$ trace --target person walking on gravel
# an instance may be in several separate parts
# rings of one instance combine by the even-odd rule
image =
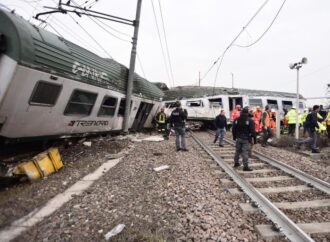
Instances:
[[[309,144],[311,145],[312,153],[319,153],[319,151],[317,148],[317,139],[318,137],[316,131],[319,127],[317,114],[318,114],[320,107],[321,106],[315,105],[313,107],[313,111],[307,115],[305,125],[307,131],[310,137],[304,140],[298,141],[297,142],[297,148],[299,149],[302,144]]]
[[[267,146],[267,140],[272,137],[271,120],[271,110],[269,106],[267,104],[263,113],[262,118],[262,129],[263,133],[262,144],[263,147]]]
[[[255,136],[255,127],[253,119],[249,117],[249,109],[250,108],[246,107],[242,110],[240,117],[236,119],[233,123],[232,131],[233,135],[233,139],[236,140],[236,149],[234,159],[234,167],[236,167],[240,166],[239,159],[239,158],[242,153],[243,161],[243,171],[252,171],[252,170],[249,166],[249,158],[248,154],[249,146],[249,140],[253,137]]]
[[[226,132],[227,124],[227,120],[225,115],[225,111],[223,110],[221,110],[219,115],[216,116],[215,121],[215,126],[217,129],[214,141],[214,143],[216,143],[219,137],[219,145],[220,147],[224,147],[223,142],[224,137]]]
[[[182,109],[180,101],[176,101],[176,109],[173,110],[171,114],[170,119],[171,126],[173,126],[175,131],[176,137],[176,150],[179,151],[188,151],[187,147],[186,149],[185,132],[185,122],[188,116],[187,111]]]

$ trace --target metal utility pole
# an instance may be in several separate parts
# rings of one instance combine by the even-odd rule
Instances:
[[[200,75],[200,71],[199,74],[199,80],[198,78],[199,82],[199,88],[200,86],[201,80]]]
[[[232,77],[232,88],[234,88],[234,75],[235,74],[231,73]]]
[[[290,69],[296,69],[297,71],[297,82],[296,99],[296,122],[295,133],[295,137],[298,141],[299,137],[299,70],[302,66],[302,65],[307,63],[307,58],[305,57],[303,57],[301,61],[296,63],[292,64],[289,65]]]
[[[295,133],[295,137],[298,141],[299,137],[299,69],[301,68],[296,68],[297,70],[297,81],[296,90],[297,88],[296,93],[296,122]]]
[[[141,8],[142,4],[142,0],[138,0],[137,2],[136,17],[134,23],[134,31],[132,46],[130,61],[129,73],[126,90],[126,99],[125,110],[123,128],[124,135],[128,133],[129,120],[131,108],[131,104],[133,85],[134,74],[135,66],[136,54],[136,50],[138,35],[140,16]]]

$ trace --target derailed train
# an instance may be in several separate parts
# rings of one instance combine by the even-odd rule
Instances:
[[[41,28],[34,26],[25,20],[11,12],[0,10],[0,126],[0,137],[2,141],[11,142],[39,139],[79,136],[93,133],[121,131],[125,109],[125,99],[126,81],[128,77],[128,69],[114,60],[102,58],[83,48],[71,42]],[[161,103],[160,102],[163,92],[156,86],[145,79],[135,74],[134,78],[133,91],[129,124],[130,130],[138,130],[144,127],[151,126],[152,120]]]
[[[296,94],[292,93],[257,90],[219,87],[197,86],[181,86],[169,89],[159,83],[157,85],[163,89],[164,93],[163,104],[166,108],[168,114],[170,114],[173,109],[176,100],[180,100],[183,108],[187,110],[188,114],[188,121],[195,122],[199,122],[207,126],[212,126],[215,116],[219,114],[220,110],[225,110],[226,116],[230,124],[230,115],[236,105],[247,106],[254,108],[257,106],[263,108],[268,105],[279,113],[280,117],[283,118],[285,110],[289,110],[292,106],[296,106]],[[299,112],[302,112],[305,107],[305,100],[300,94],[300,101],[298,106]]]

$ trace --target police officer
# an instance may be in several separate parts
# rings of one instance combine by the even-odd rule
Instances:
[[[170,119],[171,126],[173,126],[175,131],[176,137],[176,150],[179,151],[188,151],[187,147],[186,149],[185,134],[185,122],[187,118],[187,111],[182,109],[180,101],[176,101],[176,109],[173,110],[171,114]]]
[[[250,108],[246,107],[242,110],[240,117],[236,119],[233,123],[232,131],[233,135],[233,139],[236,140],[236,150],[234,158],[234,163],[235,161],[234,167],[236,167],[240,166],[239,160],[240,154],[242,154],[243,160],[243,171],[252,171],[252,170],[248,165],[248,160],[249,140],[253,137],[255,136],[255,130],[254,121],[249,116],[249,109]]]

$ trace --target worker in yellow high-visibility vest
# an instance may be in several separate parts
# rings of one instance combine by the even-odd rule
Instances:
[[[157,125],[158,132],[163,133],[165,133],[166,129],[166,123],[167,119],[166,115],[164,111],[164,110],[163,106],[160,110],[160,112],[158,112],[155,118]]]
[[[285,117],[288,121],[289,129],[289,133],[287,134],[293,136],[295,132],[296,122],[297,113],[296,108],[295,106],[292,106],[290,110],[285,116]]]
[[[328,138],[330,139],[330,107],[329,109],[325,120],[327,129]]]

